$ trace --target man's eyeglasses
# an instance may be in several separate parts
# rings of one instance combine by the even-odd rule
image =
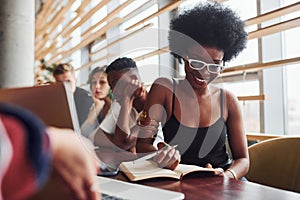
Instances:
[[[224,66],[219,64],[210,64],[203,61],[192,59],[187,59],[187,60],[189,63],[190,68],[196,70],[200,71],[201,70],[206,66],[208,71],[211,73],[216,74],[220,72],[224,69]]]

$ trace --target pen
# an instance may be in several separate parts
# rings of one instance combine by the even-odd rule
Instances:
[[[175,144],[177,145],[172,145],[172,146],[165,142],[159,142],[157,145],[158,149],[159,147],[159,146],[163,145],[165,146],[159,149],[163,149],[162,148],[166,149],[172,147],[170,148],[175,148],[179,145]]]
[[[164,148],[167,148],[165,149],[170,148],[175,148],[179,145],[175,144],[177,145],[172,145],[172,146],[166,143],[164,144],[166,144]]]

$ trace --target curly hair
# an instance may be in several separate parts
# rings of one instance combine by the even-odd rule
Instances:
[[[169,38],[169,42],[171,53],[181,61],[182,55],[187,54],[187,50],[196,44],[216,48],[224,52],[224,56],[223,61],[228,61],[235,57],[246,47],[247,39],[247,34],[243,27],[245,27],[244,23],[237,15],[237,14],[230,9],[216,2],[212,3],[199,4],[193,8],[184,12],[173,19],[170,24]]]
[[[137,69],[137,67],[135,61],[133,59],[125,57],[121,57],[123,58],[119,58],[115,59],[110,65],[109,64],[105,71],[107,74],[112,71],[120,71],[130,69],[132,68]]]

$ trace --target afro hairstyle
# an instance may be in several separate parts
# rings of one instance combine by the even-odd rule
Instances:
[[[201,3],[189,10],[185,10],[183,13],[172,19],[170,25],[169,38],[168,36],[170,49],[172,54],[181,61],[183,55],[187,54],[189,48],[196,44],[222,50],[224,53],[223,61],[228,61],[235,57],[246,47],[247,39],[247,34],[244,28],[245,26],[243,21],[239,18],[235,12],[219,3],[210,3]]]

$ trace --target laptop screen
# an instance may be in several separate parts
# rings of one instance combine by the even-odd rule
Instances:
[[[80,130],[78,123],[77,115],[74,102],[73,95],[69,88],[69,83],[56,83],[50,85],[27,87],[0,89],[0,102],[15,104],[28,110],[32,112],[43,120],[43,122],[49,126],[53,126],[63,128],[70,128],[76,131],[76,132]]]

